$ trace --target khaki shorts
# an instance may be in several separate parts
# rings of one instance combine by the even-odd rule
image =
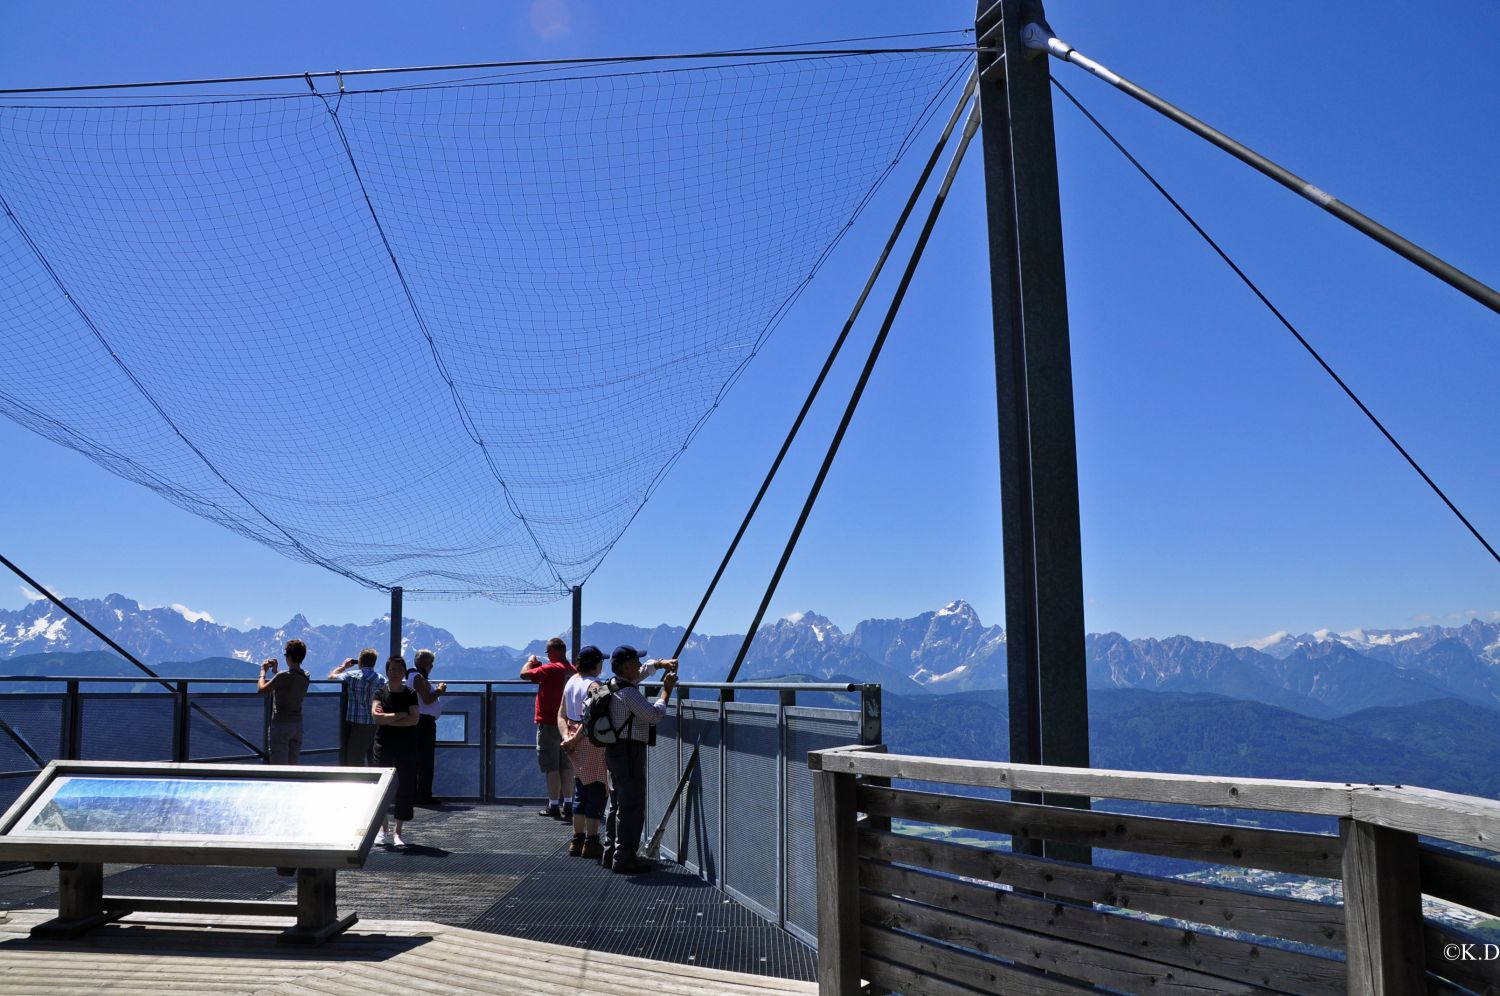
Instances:
[[[545,773],[558,772],[571,773],[571,763],[566,754],[561,748],[562,735],[555,724],[538,724],[536,741],[538,762],[541,771]]]

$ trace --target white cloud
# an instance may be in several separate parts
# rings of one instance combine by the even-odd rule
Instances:
[[[248,616],[243,619],[242,626],[245,628],[250,628],[253,622],[253,617]]]
[[[794,624],[800,622],[805,616],[805,612],[797,611],[787,614],[781,618],[785,621]]]
[[[206,621],[210,623],[216,623],[216,620],[207,612],[198,612],[178,603],[173,603],[169,607],[180,615],[189,622]]]
[[[533,30],[541,39],[549,41],[564,37],[572,32],[572,13],[566,0],[533,0],[530,9],[530,23]]]
[[[29,602],[34,602],[43,600],[44,596],[28,587],[24,585],[20,585],[18,590],[23,597]]]
[[[1275,644],[1286,638],[1290,635],[1288,631],[1282,630],[1263,637],[1246,641],[1237,645],[1249,647],[1258,651]]]

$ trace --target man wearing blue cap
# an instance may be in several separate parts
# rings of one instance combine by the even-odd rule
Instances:
[[[621,645],[614,650],[611,657],[613,695],[610,700],[611,723],[620,733],[620,741],[607,747],[605,755],[613,793],[606,823],[607,838],[603,859],[606,866],[621,874],[633,874],[649,870],[654,865],[638,856],[644,821],[646,794],[646,749],[655,739],[655,726],[665,717],[671,693],[677,682],[676,660],[659,662],[663,672],[661,693],[654,701],[648,701],[636,685],[643,678],[640,654],[633,646]]]

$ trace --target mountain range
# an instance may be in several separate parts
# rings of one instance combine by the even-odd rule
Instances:
[[[1094,689],[1136,688],[1162,692],[1221,695],[1283,708],[1309,717],[1329,718],[1371,708],[1394,707],[1448,698],[1500,710],[1500,624],[1475,620],[1462,626],[1285,635],[1239,647],[1184,637],[1129,639],[1117,633],[1089,634],[1086,643],[1088,685]],[[1006,638],[1001,626],[985,626],[969,603],[958,601],[907,619],[869,619],[847,633],[816,612],[796,613],[761,627],[740,680],[795,676],[807,680],[878,682],[889,692],[908,695],[1004,689],[1006,682]],[[314,625],[299,614],[282,626],[238,630],[182,607],[148,607],[114,593],[102,599],[68,599],[71,606],[148,664],[224,659],[213,673],[279,654],[286,640],[299,637],[310,647],[310,668],[317,672],[370,645],[384,651],[390,637],[388,616],[364,624]],[[100,650],[99,641],[50,603],[38,600],[19,610],[0,610],[0,661],[27,656],[26,671],[37,674],[38,656]],[[464,647],[450,632],[407,617],[402,628],[406,648],[432,647],[446,678],[510,677],[526,654],[542,651],[542,639],[523,646]],[[606,649],[627,642],[656,657],[674,652],[683,628],[598,622],[585,625],[583,640]],[[742,635],[694,635],[682,655],[682,673],[690,680],[722,680],[742,642]]]

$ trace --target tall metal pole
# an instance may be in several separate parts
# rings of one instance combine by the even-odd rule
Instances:
[[[979,52],[980,82],[999,417],[1011,762],[1081,767],[1089,764],[1079,505],[1071,365],[1055,145],[1047,60],[1025,46],[1019,34],[1028,23],[1046,23],[1040,0],[980,0],[976,28],[981,45],[1000,50]],[[1088,804],[1086,799],[1049,798],[1053,802]]]
[[[571,660],[576,663],[581,645],[582,625],[582,585],[572,587],[571,648]]]
[[[403,588],[399,587],[390,588],[391,600],[390,623],[390,656],[393,657],[402,655],[403,643],[402,637],[403,611],[402,601],[403,597]]]

